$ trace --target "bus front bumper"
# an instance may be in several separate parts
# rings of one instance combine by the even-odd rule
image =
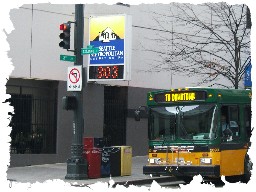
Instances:
[[[149,175],[150,174],[155,175],[159,175],[186,176],[193,176],[197,175],[208,176],[219,177],[220,175],[220,167],[219,165],[203,166],[182,165],[145,165],[147,166],[143,166],[143,174]]]

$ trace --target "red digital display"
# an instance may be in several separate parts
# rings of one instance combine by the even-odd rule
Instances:
[[[97,77],[98,79],[102,79],[103,78],[107,79],[111,78],[116,79],[118,76],[118,68],[119,70],[118,66],[114,66],[112,67],[108,66],[106,67],[100,66],[99,68],[98,66],[97,72],[98,70]]]
[[[89,79],[123,79],[124,67],[123,65],[114,65],[112,66],[90,66],[89,71]]]

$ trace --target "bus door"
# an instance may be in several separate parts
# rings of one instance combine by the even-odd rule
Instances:
[[[246,151],[243,147],[244,145],[242,141],[241,140],[241,135],[239,113],[239,109],[238,105],[224,105],[221,107],[220,116],[220,126],[221,146],[220,148],[221,152],[220,167],[220,171],[221,175],[229,176],[230,175],[240,175],[244,170],[244,158]]]

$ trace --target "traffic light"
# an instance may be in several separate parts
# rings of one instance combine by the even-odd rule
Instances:
[[[59,44],[59,46],[63,48],[64,49],[70,49],[70,27],[71,29],[70,24],[68,21],[68,23],[64,23],[60,25],[60,30],[64,31],[59,35],[60,39],[62,39],[62,40]]]
[[[62,99],[62,101],[63,109],[68,110],[75,110],[77,107],[77,101],[75,96],[64,96]]]

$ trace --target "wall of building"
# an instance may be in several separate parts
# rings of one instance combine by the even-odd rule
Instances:
[[[65,162],[67,159],[71,154],[72,134],[73,134],[72,130],[73,124],[72,126],[73,118],[73,113],[74,112],[70,111],[63,110],[62,105],[62,98],[67,95],[71,95],[67,93],[67,83],[62,81],[59,82],[58,91],[58,96],[57,115],[57,136],[56,149],[57,162]]]
[[[104,107],[104,86],[98,85],[85,85],[84,90],[83,98],[84,120],[84,133],[83,137],[103,137],[103,129]],[[58,109],[57,132],[57,152],[56,157],[57,155],[56,162],[65,162],[71,155],[72,134],[73,135],[72,129],[73,125],[72,126],[73,118],[73,111],[69,111],[63,110],[62,105],[62,97],[73,94],[71,92],[67,92],[67,83],[64,81],[60,81],[58,88]]]
[[[59,48],[59,36],[60,32],[59,25],[64,22],[71,20],[72,22],[74,19],[74,6],[69,5],[67,6],[63,5],[41,4],[35,4],[33,5],[24,5],[18,9],[12,9],[10,12],[10,18],[15,29],[12,33],[8,35],[7,40],[10,45],[10,50],[8,54],[12,61],[15,68],[11,74],[11,77],[32,78],[56,80],[66,80],[66,71],[68,66],[72,65],[72,63],[66,62],[60,62],[59,58],[62,53],[71,54]]]
[[[148,92],[153,89],[143,88],[141,88],[129,87],[128,92],[128,114],[127,121],[126,126],[127,124],[126,131],[126,138],[127,143],[125,144],[132,146],[133,150],[133,154],[134,156],[138,156],[147,155],[148,151],[148,122],[147,118],[143,118],[142,117],[140,121],[135,121],[134,116],[134,112],[136,108],[137,110],[139,106],[145,106],[147,101],[147,92]]]
[[[74,21],[75,5],[70,5],[34,4],[36,5],[24,5],[18,9],[11,10],[10,14],[10,18],[14,25],[15,29],[12,33],[8,35],[7,40],[10,45],[9,57],[12,58],[13,64],[15,68],[11,74],[11,77],[31,78],[57,80],[63,81],[67,81],[67,67],[74,65],[70,62],[60,61],[60,54],[73,55],[72,53],[60,48],[58,44],[60,43],[59,34],[60,34],[59,25],[64,22],[70,21]],[[156,73],[149,70],[157,63],[161,64],[163,55],[147,51],[148,48],[154,48],[157,50],[168,51],[160,47],[154,39],[163,34],[149,29],[158,27],[152,15],[153,11],[166,13],[169,7],[163,4],[149,5],[139,5],[128,7],[113,5],[94,4],[90,5],[85,4],[84,9],[84,23],[85,27],[84,34],[84,48],[88,45],[89,15],[101,15],[128,14],[132,16],[132,45],[131,68],[132,72],[131,77],[131,81],[123,81],[99,82],[99,84],[105,84],[123,86],[163,89],[175,88],[195,85],[197,81],[197,77],[192,77],[188,78],[174,72],[165,70]],[[88,55],[84,55],[84,66],[86,69],[88,62]],[[71,29],[71,34],[73,34],[74,27],[72,24]],[[73,36],[71,36],[71,45],[73,45]]]

